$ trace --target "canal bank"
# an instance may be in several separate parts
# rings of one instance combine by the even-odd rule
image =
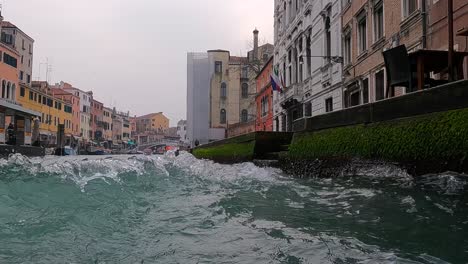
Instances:
[[[279,161],[278,166],[288,173],[299,177],[318,176],[337,176],[344,170],[353,169],[355,164],[378,163],[396,163],[413,175],[417,175],[447,171],[454,171],[462,173],[468,171],[468,96],[468,81],[465,80],[377,102],[323,115],[295,120],[293,127],[294,133],[288,149],[282,152],[280,148],[276,153]],[[197,157],[219,161],[222,156],[223,163],[232,163],[255,160],[257,155],[252,145],[254,141],[232,142],[240,138],[233,138],[220,141],[198,147],[192,153]],[[265,145],[276,144],[272,138],[270,143],[264,141]],[[283,151],[287,143],[282,142]],[[204,155],[207,151],[211,155]]]

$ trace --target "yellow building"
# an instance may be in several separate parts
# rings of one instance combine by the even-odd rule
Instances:
[[[149,132],[149,131],[158,133],[163,134],[169,129],[169,119],[161,112],[157,113],[154,113],[138,117],[137,117],[136,121],[136,125],[137,133]]]
[[[58,125],[63,124],[65,128],[65,133],[66,137],[71,137],[72,133],[72,121],[73,117],[72,110],[72,105],[58,98],[54,98],[46,82],[32,82],[32,88],[22,85],[17,93],[17,101],[22,104],[25,108],[33,110],[41,113],[40,119],[40,140],[42,144],[49,145],[55,145],[57,137]]]

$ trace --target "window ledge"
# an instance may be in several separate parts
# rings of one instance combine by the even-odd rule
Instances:
[[[411,26],[410,25],[414,23],[421,13],[419,9],[417,9],[414,11],[400,22],[400,29],[403,30],[407,29]]]
[[[381,49],[385,44],[386,40],[385,36],[382,36],[382,37],[372,44],[372,46],[371,46],[373,50]]]
[[[343,72],[350,70],[353,66],[351,62],[347,63],[347,64],[343,66]]]
[[[367,50],[364,51],[360,53],[362,54],[358,55],[357,60],[357,62],[359,62],[363,60],[365,58],[366,58],[368,53]]]
[[[351,2],[348,2],[342,9],[342,14],[344,14],[351,6]]]
[[[326,62],[321,68],[321,71],[324,72],[328,70],[328,69],[332,67],[332,65],[331,61]]]

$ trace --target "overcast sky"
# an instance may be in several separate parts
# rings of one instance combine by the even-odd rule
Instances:
[[[252,32],[255,27],[260,30],[260,39],[271,43],[273,39],[273,0],[180,0],[176,1],[148,0],[0,0],[3,4],[3,13],[4,19],[13,23],[35,40],[33,80],[45,79],[45,65],[39,65],[48,61],[52,64],[51,83],[66,81],[83,90],[92,90],[98,100],[109,106],[115,106],[123,111],[130,110],[131,114],[138,115],[162,111],[171,119],[171,126],[186,116],[186,52],[203,51],[211,49],[228,49],[234,55],[244,55],[251,46]]]

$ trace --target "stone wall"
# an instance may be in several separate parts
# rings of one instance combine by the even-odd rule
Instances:
[[[402,96],[384,100],[375,103],[358,106],[339,111],[333,112],[327,114],[298,120],[294,122],[293,132],[308,131],[312,131],[336,127],[371,123],[425,114],[436,112],[445,111],[463,108],[468,108],[468,80],[464,80],[424,90]]]

